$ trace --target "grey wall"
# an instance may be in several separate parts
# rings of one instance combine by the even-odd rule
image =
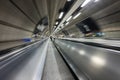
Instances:
[[[20,8],[21,9],[20,11],[19,8],[18,8],[11,2],[9,1],[11,0],[0,0],[0,50],[8,48],[19,45],[23,44],[24,42],[21,41],[21,39],[26,38],[30,38],[34,29],[36,24],[40,18],[38,18],[34,17],[34,15],[38,16],[36,14],[30,13],[35,11],[36,11],[33,5],[32,7],[30,2],[24,2],[27,0],[13,0]],[[29,7],[29,11],[25,8],[28,8]],[[24,5],[24,6],[21,5],[25,4]],[[22,13],[21,10],[22,10],[23,11]],[[25,12],[25,14],[23,13],[24,12]],[[19,2],[19,6],[18,4]],[[29,6],[27,6],[28,4]],[[31,9],[31,12],[30,11]],[[29,15],[30,14],[32,15]],[[30,17],[31,16],[33,17]]]
[[[95,20],[98,25],[100,26],[101,30],[102,31],[106,33],[104,37],[105,37],[109,38],[107,37],[113,38],[115,37],[120,38],[119,31],[120,33],[120,10],[119,5],[120,7],[120,1],[118,0],[99,0],[98,2],[94,3],[95,2],[90,2],[89,4],[82,8],[84,9],[81,10],[82,14],[75,20],[71,20],[69,25],[64,28],[64,29],[69,31],[70,29],[71,31],[71,27],[77,28],[74,26],[72,25],[74,25],[79,22],[80,22],[89,17],[90,17],[94,20]],[[74,34],[74,29],[73,32]]]

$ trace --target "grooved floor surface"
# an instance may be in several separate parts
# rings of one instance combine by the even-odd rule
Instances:
[[[50,42],[48,47],[48,51],[46,61],[44,70],[43,75],[43,76],[42,80],[74,80],[74,79],[68,68],[64,62],[60,55],[52,43],[53,42]]]

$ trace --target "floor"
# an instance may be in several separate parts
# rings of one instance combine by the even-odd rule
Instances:
[[[50,42],[48,47],[48,51],[47,55],[46,62],[43,74],[43,79],[41,80],[74,80],[74,79],[68,68],[64,62],[60,55],[52,43],[53,42]]]

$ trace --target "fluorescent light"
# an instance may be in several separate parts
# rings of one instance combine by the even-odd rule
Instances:
[[[85,0],[81,6],[82,7],[86,6],[91,0]]]
[[[72,17],[71,15],[66,21],[69,21]]]
[[[65,25],[67,26],[69,23],[68,21]]]
[[[81,13],[80,11],[78,14],[73,17],[73,19],[76,19]]]
[[[63,16],[64,12],[61,12],[59,16],[59,18],[60,20]]]
[[[56,25],[58,25],[58,22],[56,22]]]

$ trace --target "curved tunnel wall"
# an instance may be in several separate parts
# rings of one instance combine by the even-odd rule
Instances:
[[[16,5],[12,3],[11,0],[1,0],[0,3],[0,50],[19,45],[25,43],[19,40],[22,40],[20,39],[26,38],[30,38],[34,29],[34,28],[36,24],[39,19],[40,18],[36,19],[34,17],[35,14],[36,16],[35,11],[36,11],[33,6],[31,6],[30,0],[28,1],[30,2],[25,2],[26,0],[25,1],[21,0],[12,0],[15,2],[17,1],[17,3],[16,3],[19,7],[19,8],[18,8],[15,6]],[[25,3],[29,4],[29,6],[24,5],[23,7],[21,3],[27,4]],[[27,7],[30,7],[28,8],[32,10],[28,10],[30,11],[25,10]],[[19,9],[23,9],[24,10],[20,10],[18,9],[21,8]],[[31,17],[29,19],[29,16],[33,16]],[[30,13],[33,12],[34,12],[34,14]],[[26,12],[25,14],[22,12]],[[8,42],[8,46],[7,44]],[[32,15],[29,15],[30,14]]]
[[[80,21],[84,20],[89,17],[93,19],[100,27],[101,31],[105,33],[104,38],[120,38],[119,34],[120,34],[120,11],[119,4],[120,6],[120,1],[116,0],[99,0],[98,2],[94,3],[90,2],[92,3],[90,3],[81,10],[82,14],[75,20],[70,22],[71,23],[67,26],[66,26],[65,30],[66,30],[72,34],[76,32],[79,34],[82,32],[78,31],[80,32],[77,31],[77,27],[74,25],[78,23],[78,22],[82,22]],[[79,35],[80,38],[82,36],[80,35]],[[76,33],[76,36],[79,36],[77,35]]]
[[[1,0],[0,3],[0,46],[1,44],[3,45],[7,48],[14,46],[16,46],[25,42],[18,41],[25,38],[30,38],[34,29],[36,25],[39,21],[42,18],[46,16],[48,17],[50,23],[49,26],[50,28],[47,29],[51,30],[53,25],[56,18],[58,18],[59,13],[59,9],[63,7],[66,1],[64,0],[59,0],[61,1],[55,0],[55,2],[60,5],[55,5],[54,0],[50,1],[51,0]],[[119,7],[120,1],[116,0],[101,0],[97,3],[91,3],[91,2],[81,10],[83,14],[80,16],[75,20],[71,22],[70,23],[65,30],[66,30],[74,37],[82,37],[83,35],[76,26],[75,28],[75,23],[79,22],[83,20],[88,17],[90,17],[94,19],[98,24],[103,32],[107,35],[103,36],[106,38],[120,38],[119,33],[120,35],[120,9]],[[14,44],[10,44],[9,47],[8,47],[7,42],[17,42]],[[71,37],[70,35],[69,37]]]
[[[35,27],[36,25],[39,21],[39,20],[48,15],[47,10],[47,1],[45,0],[0,0],[0,50],[1,50],[12,47],[26,43],[22,41],[22,39],[27,38],[31,38],[32,35]]]

